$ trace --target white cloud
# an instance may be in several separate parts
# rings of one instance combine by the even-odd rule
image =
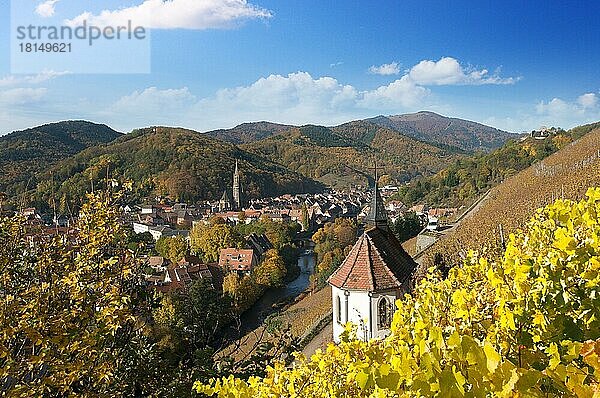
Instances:
[[[527,132],[542,126],[550,126],[561,127],[567,129],[576,126],[600,120],[600,108],[595,94],[591,93],[587,93],[579,96],[573,100],[567,100],[556,97],[548,101],[541,101],[536,104],[532,104],[529,110],[520,103],[516,104],[515,108],[510,116],[491,116],[482,121],[490,125],[510,131],[521,132]]]
[[[47,91],[47,89],[43,88],[14,88],[9,90],[0,91],[0,104],[5,106],[16,105],[23,105],[40,101],[43,98]]]
[[[321,124],[334,124],[380,114],[396,114],[428,109],[444,113],[448,105],[439,102],[429,85],[450,84],[490,84],[498,79],[506,80],[495,75],[491,76],[484,70],[466,72],[455,59],[443,58],[438,62],[422,61],[390,83],[365,91],[329,76],[315,77],[302,71],[285,75],[273,74],[243,86],[222,89],[207,97],[197,98],[188,88],[160,89],[156,87],[143,88],[126,95],[99,110],[97,104],[92,103],[77,105],[71,103],[55,112],[69,118],[73,112],[86,112],[88,116],[111,123],[123,131],[140,126],[161,124],[185,126],[199,130],[205,130],[225,127],[248,121],[268,120],[276,122],[298,124],[314,123]],[[38,75],[20,76],[12,75],[0,80],[0,89],[27,88],[55,78],[65,73],[49,71]],[[45,88],[38,91],[16,91],[4,94],[5,102],[9,98],[14,103],[39,100],[45,95]],[[445,63],[453,66],[452,73],[444,72]],[[592,100],[587,96],[580,100],[588,105]],[[435,63],[428,74],[425,69]],[[540,109],[550,106],[542,102]]]
[[[314,78],[307,72],[296,72],[286,76],[278,75],[272,75],[260,79],[248,86],[220,90],[212,97],[202,99],[195,109],[198,119],[206,123],[210,128],[231,124],[234,117],[234,123],[250,120],[261,120],[265,119],[290,123],[310,123],[323,122],[345,117],[351,110],[355,110],[360,94],[353,86],[340,84],[336,79],[329,77]]]
[[[497,76],[496,74],[490,75],[488,69],[474,70],[462,67],[457,60],[451,57],[442,57],[439,61],[423,60],[411,68],[408,74],[411,80],[420,85],[473,85],[496,84],[513,84],[521,79],[512,77],[504,78]]]
[[[560,98],[554,98],[548,102],[540,101],[536,106],[536,110],[538,114],[554,115],[573,114],[583,114],[596,112],[600,111],[596,94],[592,93],[581,94],[575,101],[567,101]]]
[[[577,101],[579,105],[581,105],[584,109],[588,108],[592,108],[596,106],[598,102],[598,98],[596,94],[594,93],[587,93],[578,97]]]
[[[248,106],[261,109],[279,109],[291,107],[312,107],[324,109],[330,109],[339,107],[345,104],[354,102],[358,94],[355,88],[349,85],[342,85],[336,79],[329,77],[321,77],[314,80],[308,72],[296,72],[287,76],[277,75],[271,75],[266,78],[262,78],[249,86],[226,89],[218,91],[215,98],[207,101],[222,103],[233,103],[244,108]]]
[[[110,113],[125,115],[132,121],[124,130],[140,125],[172,123],[202,130],[225,127],[247,121],[268,120],[276,122],[299,124],[315,123],[326,124],[340,123],[354,118],[371,116],[382,111],[397,112],[417,109],[421,107],[429,94],[429,90],[415,85],[407,78],[401,79],[371,91],[360,91],[351,85],[346,85],[331,77],[312,77],[308,72],[298,72],[285,75],[272,75],[259,79],[250,85],[218,90],[213,96],[197,100],[187,88],[176,90],[159,90],[153,87],[121,98],[110,109]]]
[[[9,75],[4,77],[0,79],[0,88],[5,87],[13,87],[17,85],[33,85],[42,83],[56,78],[62,76],[69,74],[69,72],[57,72],[48,70],[34,75]]]
[[[5,131],[0,131],[0,135],[9,131],[37,125],[48,121],[51,116],[53,121],[56,115],[54,114],[57,104],[61,102],[62,98],[53,98],[52,101],[47,101],[48,89],[44,87],[38,87],[43,83],[66,74],[65,72],[46,71],[42,73],[34,75],[8,75],[0,79],[0,124]],[[73,101],[68,101],[69,105],[68,112],[62,113],[68,115],[63,117],[64,119],[72,118],[73,113],[78,111],[77,107],[73,105]]]
[[[194,29],[199,30],[208,29],[229,28],[239,22],[251,19],[262,19],[272,17],[272,11],[250,4],[245,0],[144,0],[141,4],[116,10],[105,10],[96,16],[89,12],[85,12],[66,22],[69,26],[79,26],[86,20],[88,25],[107,26],[127,26],[128,21],[132,21],[135,25],[159,29]]]
[[[156,87],[151,87],[141,91],[134,91],[131,95],[125,96],[118,100],[113,106],[113,110],[120,112],[125,112],[135,115],[152,115],[158,113],[164,113],[175,112],[192,104],[196,101],[195,96],[191,94],[187,87],[179,89],[169,89],[161,90]]]
[[[409,108],[414,107],[422,103],[425,98],[431,93],[429,89],[417,85],[406,75],[401,78],[385,86],[383,86],[371,91],[364,92],[362,100],[359,102],[365,107],[371,109],[380,109]]]
[[[48,89],[41,87],[35,87],[35,86],[66,74],[67,72],[46,71],[35,75],[8,75],[0,79],[0,104],[6,107],[23,105],[38,102],[46,95]]]
[[[463,68],[454,69],[453,79],[448,78],[449,74],[433,73],[426,80],[422,61],[403,76],[388,84],[369,90],[360,90],[352,85],[344,84],[332,77],[314,77],[303,71],[284,75],[275,74],[261,78],[249,85],[219,90],[212,96],[197,100],[187,89],[173,90],[159,90],[153,87],[121,98],[111,109],[136,118],[146,124],[162,124],[170,121],[164,115],[168,112],[172,120],[177,124],[203,130],[228,126],[247,121],[268,120],[276,122],[299,124],[313,123],[331,124],[382,113],[399,113],[438,108],[428,84],[491,84],[492,79],[501,79],[489,76],[483,71],[475,71],[465,74]],[[394,63],[378,67],[389,72],[399,69],[398,64]],[[443,58],[435,70],[443,69],[450,59]]]
[[[559,98],[554,98],[548,102],[540,101],[536,106],[536,110],[538,114],[561,115],[567,113],[577,112],[578,110],[576,104],[570,104],[563,100]]]
[[[351,85],[345,85],[331,77],[313,78],[308,72],[297,72],[286,76],[274,75],[260,79],[249,86],[220,90],[214,97],[201,100],[197,109],[199,114],[206,113],[207,119],[219,114],[230,118],[233,113],[242,121],[267,119],[290,123],[335,123],[359,115],[367,115],[384,110],[394,112],[421,106],[429,93],[427,89],[415,85],[409,80],[404,78],[370,91],[360,91]]]
[[[35,10],[36,14],[44,18],[49,18],[55,15],[55,8],[56,2],[57,4],[59,0],[47,0],[37,6]]]
[[[393,62],[388,64],[383,64],[379,66],[374,65],[369,68],[369,72],[373,74],[384,75],[396,75],[400,73],[400,66],[397,62]]]

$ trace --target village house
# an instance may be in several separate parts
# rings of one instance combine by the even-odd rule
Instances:
[[[178,236],[182,236],[187,239],[189,236],[189,231],[185,230],[176,230],[164,225],[156,226],[139,223],[133,222],[133,229],[136,234],[139,234],[147,232],[151,234],[154,240],[157,241],[163,237]]]
[[[258,264],[258,257],[252,249],[247,249],[227,248],[221,250],[219,258],[219,267],[226,272],[236,272],[241,275],[249,275]]]
[[[268,250],[273,249],[273,245],[269,240],[264,234],[260,235],[253,233],[246,237],[246,248],[252,250],[256,254],[259,259],[262,259]]]
[[[183,289],[187,287],[197,280],[204,280],[214,289],[220,290],[222,286],[215,282],[223,279],[219,275],[218,267],[203,263],[197,256],[187,256],[176,263],[171,263],[167,262],[166,268],[157,274],[149,276],[145,279],[148,285],[154,288],[158,291],[165,293]],[[153,260],[158,262],[158,259]]]
[[[156,273],[161,273],[165,271],[166,270],[169,263],[168,260],[161,256],[150,256],[147,261],[147,265]]]

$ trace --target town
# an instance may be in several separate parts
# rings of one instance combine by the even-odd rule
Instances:
[[[241,183],[241,172],[236,161],[232,176],[231,189],[223,191],[221,199],[190,204],[175,202],[166,197],[155,197],[154,203],[124,203],[120,206],[122,223],[131,228],[145,246],[140,255],[146,264],[146,280],[149,285],[163,292],[182,288],[198,279],[208,279],[215,289],[222,291],[224,276],[232,272],[242,275],[250,275],[265,258],[266,253],[274,247],[265,234],[248,233],[236,247],[221,247],[213,262],[206,262],[186,249],[181,250],[181,258],[164,256],[159,253],[161,244],[175,239],[185,247],[190,247],[191,230],[217,222],[228,226],[251,225],[262,222],[296,225],[297,229],[290,237],[294,246],[306,249],[297,253],[310,253],[312,234],[338,218],[350,219],[361,225],[369,211],[373,192],[367,187],[343,191],[331,191],[315,194],[288,194],[277,197],[245,200],[243,187]],[[408,213],[416,214],[423,228],[421,248],[431,244],[432,238],[426,233],[444,229],[438,222],[439,218],[447,220],[459,211],[455,208],[430,208],[426,205],[416,205],[409,208],[397,200],[389,200],[398,190],[398,186],[386,185],[378,190],[384,200],[387,217],[391,225]],[[27,219],[27,225],[43,227],[47,234],[67,233],[76,219],[65,216],[40,213],[34,208],[26,208],[19,213]],[[111,180],[111,187],[128,186]]]

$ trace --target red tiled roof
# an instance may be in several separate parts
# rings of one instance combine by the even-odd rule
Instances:
[[[377,228],[372,228],[364,232],[341,265],[327,281],[332,285],[339,288],[362,290],[373,292],[399,288],[408,282],[417,266],[413,259],[408,255],[392,232]]]
[[[221,250],[219,260],[219,266],[226,268],[230,270],[241,271],[251,271],[253,266],[254,254],[253,250],[249,249],[243,249],[227,248]]]

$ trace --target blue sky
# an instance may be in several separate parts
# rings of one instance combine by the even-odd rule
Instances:
[[[108,124],[121,131],[157,124],[188,127],[200,131],[230,127],[245,121],[267,120],[298,124],[332,124],[372,116],[430,110],[449,116],[466,118],[518,133],[544,125],[568,127],[600,119],[600,26],[595,19],[600,13],[599,1],[558,2],[550,1],[454,2],[422,1],[173,0],[167,3],[159,0],[14,0],[34,17],[60,23],[85,19],[99,25],[114,24],[143,10],[150,16],[143,22],[151,27],[151,74],[79,74],[66,70],[49,70],[36,74],[11,74],[9,50],[11,15],[7,0],[0,0],[0,134],[42,123],[68,119],[85,119]]]

